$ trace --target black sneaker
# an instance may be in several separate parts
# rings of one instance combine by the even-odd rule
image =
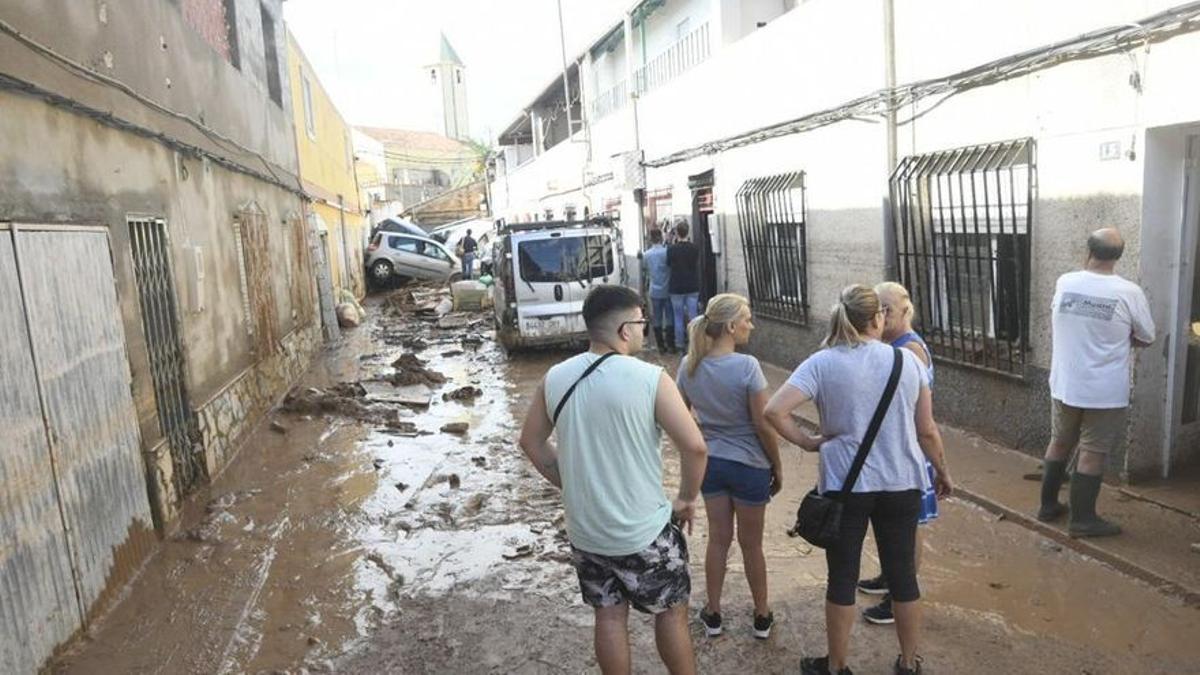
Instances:
[[[773,612],[769,612],[767,616],[760,616],[756,614],[754,617],[753,630],[755,638],[764,640],[769,638],[774,623]]]
[[[705,633],[707,637],[715,637],[721,635],[723,631],[722,620],[720,613],[714,613],[708,612],[707,605],[701,609],[699,616],[705,628]]]
[[[804,657],[801,661],[801,675],[835,675],[829,668],[828,655],[821,657]],[[854,675],[849,667],[843,667],[841,670],[837,671],[836,675]]]
[[[907,668],[902,665],[902,657],[898,656],[894,665],[894,675],[919,675],[922,671],[922,660],[920,656],[914,656],[913,668]]]
[[[864,619],[870,623],[880,625],[889,624],[893,624],[895,620],[892,607],[892,601],[890,595],[885,595],[881,603],[875,606],[867,608],[863,612]]]
[[[882,574],[870,579],[860,580],[857,585],[859,591],[867,594],[878,595],[882,595],[888,593],[888,586],[886,578]]]

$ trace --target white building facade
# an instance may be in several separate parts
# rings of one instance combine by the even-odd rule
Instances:
[[[976,0],[647,0],[618,20],[567,68],[571,106],[566,105],[561,74],[501,135],[492,193],[498,218],[521,221],[605,213],[620,217],[631,257],[651,227],[686,219],[703,249],[705,294],[730,290],[750,296],[759,320],[751,351],[788,368],[815,350],[826,331],[829,308],[845,285],[895,279],[907,284],[917,305],[918,328],[930,342],[938,362],[938,417],[1035,454],[1043,450],[1049,431],[1050,305],[1056,277],[1083,265],[1086,233],[1103,226],[1119,226],[1128,243],[1118,271],[1142,285],[1150,299],[1160,338],[1137,356],[1127,451],[1111,461],[1129,479],[1165,475],[1200,458],[1200,277],[1196,271],[1200,206],[1200,97],[1192,72],[1200,57],[1200,5],[1111,0],[989,3]]]

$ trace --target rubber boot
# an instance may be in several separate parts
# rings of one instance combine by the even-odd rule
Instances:
[[[1072,477],[1070,489],[1070,519],[1068,531],[1071,537],[1096,537],[1113,536],[1121,533],[1121,529],[1118,525],[1104,520],[1096,515],[1095,508],[1102,484],[1102,477],[1083,474],[1075,472]]]
[[[1043,470],[1040,508],[1037,514],[1037,519],[1042,522],[1051,522],[1066,514],[1067,507],[1058,501],[1058,496],[1066,474],[1067,460],[1043,460]]]
[[[653,330],[656,346],[659,353],[666,353],[666,349],[664,345],[664,341],[663,330],[660,328],[654,328]]]

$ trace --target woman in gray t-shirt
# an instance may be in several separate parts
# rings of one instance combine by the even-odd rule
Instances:
[[[895,664],[895,673],[919,673],[916,655],[920,620],[920,594],[915,572],[914,549],[923,488],[930,482],[924,461],[927,457],[936,470],[936,494],[946,496],[953,487],[945,466],[941,437],[933,417],[927,370],[913,352],[880,343],[885,319],[875,290],[856,284],[843,290],[830,321],[830,331],[820,350],[806,359],[768,403],[765,415],[782,436],[806,450],[820,452],[818,489],[821,494],[839,494],[844,508],[838,540],[826,548],[828,572],[826,604],[828,655],[802,659],[802,671],[838,673],[847,668],[850,634],[855,618],[855,588],[859,578],[861,552],[868,522],[872,525],[883,571],[891,593],[901,653]],[[897,355],[902,359],[900,381],[855,485],[845,486],[845,479],[880,400]],[[810,399],[818,406],[822,436],[814,437],[799,428],[790,413]]]
[[[708,603],[699,613],[708,637],[719,635],[723,631],[720,602],[727,560],[735,526],[755,607],[754,636],[767,639],[774,621],[768,602],[766,566],[762,545],[766,503],[782,486],[778,439],[763,415],[768,396],[765,377],[756,358],[735,352],[735,346],[746,344],[754,327],[748,300],[737,294],[721,294],[710,299],[704,313],[691,322],[689,329],[690,348],[680,365],[676,383],[698,419],[710,453],[702,488],[709,529],[705,568]]]

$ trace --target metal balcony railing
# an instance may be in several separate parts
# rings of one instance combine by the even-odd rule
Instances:
[[[635,91],[640,94],[648,92],[666,83],[709,58],[711,54],[708,23],[704,23],[680,39],[674,44],[634,71]]]
[[[599,120],[619,110],[625,106],[628,100],[628,83],[623,79],[612,87],[597,95],[591,103],[592,120]]]

